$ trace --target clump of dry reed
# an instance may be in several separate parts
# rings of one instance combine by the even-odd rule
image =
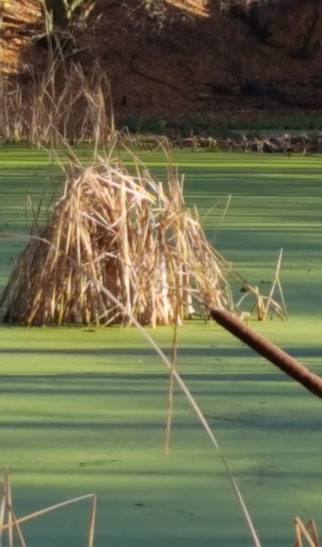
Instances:
[[[294,521],[295,525],[295,529],[296,539],[294,547],[304,547],[304,545],[311,547],[319,547],[320,545],[318,534],[315,522],[312,518],[305,524],[303,522],[299,517],[295,517]]]
[[[8,540],[4,543],[10,547],[14,547],[15,543],[15,536],[20,547],[26,547],[26,542],[21,528],[21,524],[25,523],[38,518],[46,514],[76,503],[88,500],[90,501],[90,519],[87,536],[87,547],[94,547],[94,541],[96,514],[97,498],[95,494],[90,494],[71,499],[51,506],[40,509],[37,511],[21,517],[17,517],[13,505],[12,491],[11,484],[11,480],[8,472],[5,472],[2,482],[0,482],[0,544],[3,545],[3,541]],[[4,536],[6,532],[7,537]]]
[[[182,182],[170,171],[166,188],[136,163],[136,174],[130,174],[119,161],[113,162],[99,158],[87,168],[76,162],[70,164],[61,198],[55,205],[47,226],[32,234],[24,251],[13,271],[2,297],[0,305],[6,307],[6,321],[27,325],[66,324],[128,324],[132,315],[145,325],[166,325],[177,319],[182,320],[190,316],[197,301],[208,307],[223,307],[232,311],[235,309],[227,277],[230,265],[222,260],[207,240],[197,213],[185,208]],[[120,311],[110,299],[100,292],[93,280],[108,288],[124,305],[126,312]]]
[[[108,77],[95,62],[90,71],[85,72],[80,64],[73,62],[68,63],[57,56],[42,73],[33,66],[27,67],[23,75],[10,79],[0,76],[0,140],[7,142],[15,142],[24,141],[36,145],[42,144],[55,146],[59,144],[62,138],[71,143],[77,143],[85,141],[93,141],[106,144],[113,129],[113,114]]]

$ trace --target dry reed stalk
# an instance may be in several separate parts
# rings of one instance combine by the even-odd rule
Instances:
[[[270,309],[271,305],[273,301],[273,297],[276,286],[278,286],[280,293],[280,294],[282,301],[282,311],[286,319],[287,317],[287,312],[285,304],[284,298],[280,281],[280,271],[282,262],[283,252],[283,248],[281,248],[278,259],[274,278],[269,296],[267,300],[263,317],[263,320],[265,320]]]
[[[177,355],[178,345],[178,320],[180,312],[181,304],[179,297],[179,286],[177,283],[176,292],[176,309],[175,320],[173,328],[172,354],[171,359],[171,367],[169,380],[168,401],[168,408],[166,426],[166,433],[164,450],[165,456],[169,455],[170,449],[170,438],[171,432],[173,411],[174,399],[174,370],[176,366]]]
[[[1,497],[0,504],[0,528],[3,526],[5,517],[6,505],[6,499],[4,493]],[[1,529],[0,531],[0,547],[4,546],[3,545],[3,541],[2,543],[3,534]]]
[[[287,315],[285,303],[282,291],[282,287],[279,288],[282,299],[282,306],[273,298],[262,294],[259,290],[257,286],[253,287],[247,283],[247,284],[243,286],[243,292],[245,293],[239,300],[236,305],[239,308],[246,298],[249,296],[253,297],[254,303],[250,311],[249,316],[250,318],[255,311],[256,317],[258,321],[262,321],[266,320],[269,311],[270,311],[282,320],[287,319]],[[241,315],[246,312],[242,312]]]
[[[9,526],[8,533],[8,541],[9,547],[13,547],[14,543],[13,536],[13,529],[12,522],[13,524],[12,505],[12,494],[11,481],[9,476],[9,472],[7,472],[8,476],[8,487],[7,491],[8,511],[8,522]]]
[[[211,241],[213,245],[215,243],[218,233],[223,224],[227,214],[230,204],[232,197],[232,196],[230,193],[227,197],[227,201],[226,202],[225,207],[222,214],[217,228]]]
[[[15,530],[17,534],[20,546],[21,547],[26,547],[26,543],[19,524],[17,521],[12,505],[11,483],[10,478],[8,471],[6,471],[4,475],[2,483],[0,483],[0,489],[2,492],[2,499],[4,503],[4,509],[2,522],[0,528],[1,537],[4,530],[8,529],[8,541],[9,545],[13,545],[13,531]],[[5,524],[5,518],[6,514],[8,517],[8,522],[9,523]]]
[[[26,543],[23,536],[20,526],[22,524],[28,522],[53,511],[87,500],[91,501],[90,510],[90,516],[87,537],[87,547],[94,547],[95,524],[96,516],[97,498],[95,494],[90,494],[78,497],[62,502],[53,505],[39,510],[30,514],[17,518],[13,509],[10,477],[8,472],[5,472],[3,480],[0,484],[0,490],[2,491],[2,495],[0,498],[0,546],[2,546],[3,532],[8,531],[8,543],[9,547],[13,547],[13,531],[16,531],[20,545],[20,547],[26,547]],[[6,521],[6,515],[8,520]]]

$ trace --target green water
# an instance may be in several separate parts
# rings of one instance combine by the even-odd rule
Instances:
[[[163,365],[135,329],[27,329],[1,327],[0,335],[0,470],[10,466],[13,478],[16,512],[21,515],[52,503],[90,492],[98,494],[97,546],[125,547],[129,546],[242,547],[252,543],[221,463],[182,395],[176,392],[171,454],[166,458],[162,454],[168,384]],[[291,545],[294,536],[292,519],[296,514],[305,519],[313,516],[322,529],[322,485],[321,466],[322,436],[321,403],[274,368],[217,327],[196,322],[180,329],[178,366],[208,419],[232,467],[264,546]],[[216,235],[216,245],[226,258],[233,260],[246,277],[267,292],[270,285],[260,283],[272,279],[279,248],[284,248],[282,280],[290,315],[290,322],[270,321],[264,324],[254,323],[254,327],[298,357],[317,373],[322,374],[321,310],[322,306],[322,187],[322,158],[284,157],[198,153],[175,153],[174,160],[186,175],[185,188],[187,204],[196,203],[203,214],[215,203],[218,204],[204,222],[210,239],[216,232],[228,194],[232,194],[231,203],[222,227]],[[7,233],[26,232],[25,197],[28,193],[36,204],[45,180],[54,190],[61,175],[49,168],[45,152],[7,147],[0,149],[0,229]],[[23,527],[28,545],[54,547],[58,544],[74,547],[86,544],[85,533],[88,521],[88,506],[83,504],[47,516]],[[0,285],[4,285],[12,260],[23,246],[23,238],[0,238]],[[143,158],[160,178],[164,177],[163,158],[158,154],[144,153]],[[170,353],[171,329],[161,328],[150,332],[166,351]]]

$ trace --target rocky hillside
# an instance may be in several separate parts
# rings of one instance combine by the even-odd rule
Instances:
[[[322,107],[322,2],[318,0],[220,0],[99,0],[86,23],[75,25],[71,35],[65,28],[66,40],[65,53],[68,59],[79,62],[89,70],[95,58],[110,78],[115,110],[119,118],[158,116],[168,119],[184,117],[197,117],[219,120],[243,120],[275,115],[292,115],[309,111],[314,114]],[[25,14],[20,24],[14,23],[12,14],[4,19],[4,29],[10,29],[11,40],[4,43],[6,63],[10,56],[20,57],[20,71],[27,62],[42,66],[47,55],[44,44],[40,39],[27,40],[41,26],[38,0],[12,0],[12,5],[20,5],[15,14]],[[8,44],[15,44],[16,52],[12,51]]]

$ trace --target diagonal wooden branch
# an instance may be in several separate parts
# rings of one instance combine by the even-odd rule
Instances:
[[[302,385],[312,393],[322,399],[322,378],[308,370],[305,366],[280,348],[264,337],[260,335],[247,326],[232,314],[222,309],[212,309],[210,312],[211,317],[219,324],[232,334],[238,338],[279,368]]]

